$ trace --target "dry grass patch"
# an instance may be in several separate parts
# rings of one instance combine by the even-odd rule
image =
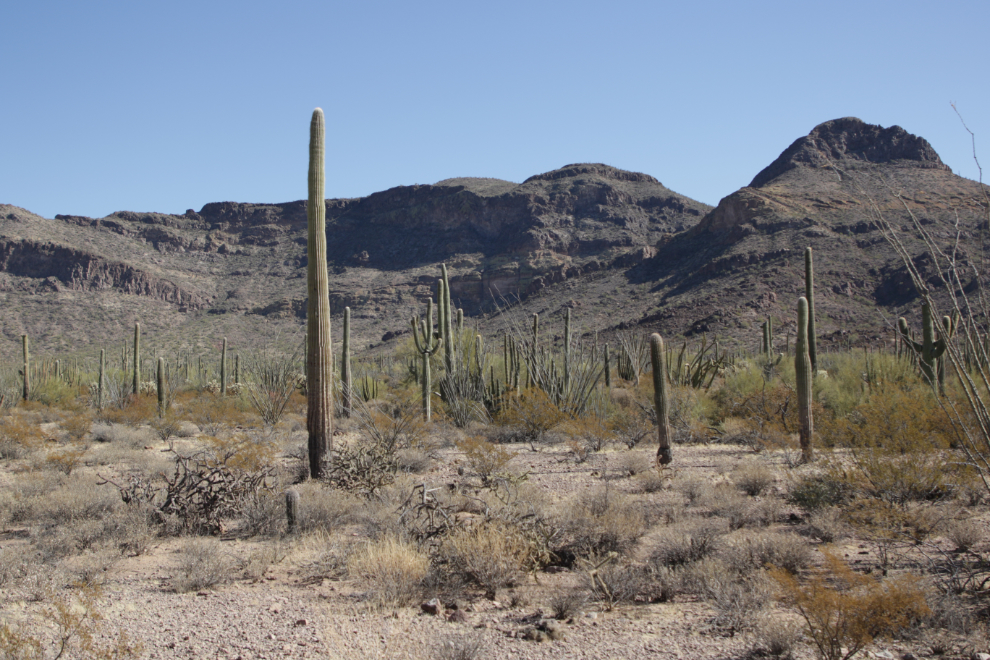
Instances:
[[[371,599],[380,607],[404,606],[412,603],[422,595],[422,582],[427,574],[430,564],[429,557],[413,544],[393,536],[387,536],[380,539],[371,541],[355,549],[347,561],[348,574],[369,586]]]

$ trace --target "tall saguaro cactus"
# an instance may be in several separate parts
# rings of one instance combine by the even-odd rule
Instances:
[[[165,363],[165,359],[159,356],[157,363],[156,385],[158,405],[158,412],[159,418],[165,418],[167,400],[166,402]]]
[[[422,403],[425,422],[431,422],[431,396],[432,392],[430,359],[432,355],[436,353],[444,342],[439,333],[432,333],[432,299],[428,306],[427,319],[419,319],[414,318],[411,320],[412,332],[416,349],[422,356],[421,382],[422,386]]]
[[[809,349],[809,305],[805,296],[798,299],[798,315],[795,357],[796,386],[798,403],[800,443],[804,462],[809,462],[813,460],[812,378],[813,369]]]
[[[452,373],[455,359],[454,324],[452,309],[448,271],[445,264],[441,264],[442,277],[438,282],[438,320],[444,351],[444,362],[447,373]]]
[[[342,409],[345,417],[350,417],[352,409],[352,377],[350,355],[350,325],[351,311],[349,307],[345,307],[343,321],[343,335],[341,361],[342,403]]]
[[[564,386],[565,390],[569,390],[570,386],[570,382],[572,365],[572,351],[571,346],[572,342],[571,325],[571,311],[568,307],[565,314],[564,345]]]
[[[133,351],[133,391],[135,395],[140,394],[141,373],[140,350],[140,323],[136,322],[134,330]]]
[[[98,409],[102,410],[104,403],[105,371],[106,362],[105,357],[105,349],[100,349],[99,375],[97,405]]]
[[[333,407],[332,396],[332,340],[331,336],[325,217],[325,134],[323,110],[317,107],[313,112],[310,129],[307,216],[308,222],[307,256],[308,262],[307,294],[307,425],[310,474],[313,479],[324,476],[326,460],[331,448]]]
[[[22,395],[24,400],[27,401],[30,395],[30,377],[29,373],[30,369],[29,340],[27,333],[22,335],[23,359],[22,373],[23,377],[23,390]]]
[[[814,289],[813,264],[812,249],[810,246],[805,249],[805,272],[806,298],[808,305],[808,345],[811,364],[813,374],[817,373],[816,327],[815,322]]]
[[[659,444],[656,461],[659,468],[672,462],[671,437],[671,430],[669,424],[669,406],[667,393],[666,364],[666,354],[661,336],[657,333],[653,333],[650,338],[650,347],[654,387],[654,401],[657,419]]]
[[[908,324],[905,318],[899,318],[898,327],[903,339],[920,357],[919,364],[923,377],[935,389],[936,393],[940,392],[944,371],[938,368],[938,363],[945,351],[948,343],[955,333],[958,323],[958,316],[943,316],[939,339],[935,339],[935,325],[931,309],[927,303],[922,304],[922,343],[911,338]]]
[[[228,379],[227,372],[227,340],[224,336],[222,343],[220,373],[220,392],[222,396],[226,396]]]

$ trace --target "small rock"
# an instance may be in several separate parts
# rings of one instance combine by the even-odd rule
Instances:
[[[975,653],[971,656],[973,660],[990,660],[990,654],[986,653]]]
[[[421,610],[425,613],[434,616],[442,615],[444,611],[444,606],[438,599],[434,598],[421,603]]]
[[[467,615],[463,611],[459,610],[454,610],[446,615],[447,621],[455,623],[466,623],[468,619]]]
[[[306,626],[308,623],[307,619],[302,618],[304,619],[300,619],[296,620],[294,625],[297,627]]]
[[[902,655],[901,660],[917,660],[917,658],[913,653],[907,652]]]

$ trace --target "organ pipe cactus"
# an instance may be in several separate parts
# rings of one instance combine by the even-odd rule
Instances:
[[[798,314],[795,359],[796,386],[798,402],[800,445],[802,450],[802,458],[805,463],[813,460],[813,446],[812,385],[813,371],[809,349],[809,305],[805,296],[798,299]]]
[[[308,225],[307,253],[308,263],[307,292],[307,383],[307,426],[310,475],[313,479],[325,476],[326,460],[331,448],[333,407],[332,394],[333,381],[332,362],[332,350],[327,263],[324,154],[325,144],[324,112],[317,107],[312,114],[310,130],[307,213]]]
[[[669,405],[667,393],[666,360],[663,340],[659,334],[653,333],[650,338],[650,348],[654,387],[654,402],[657,420],[659,445],[656,460],[659,469],[672,462],[671,439],[671,431],[669,423]]]
[[[422,385],[422,401],[424,418],[426,422],[431,422],[431,382],[430,359],[441,347],[443,340],[438,333],[431,333],[432,319],[432,299],[428,307],[429,313],[427,319],[420,319],[412,318],[411,323],[415,347],[422,357],[421,381]]]
[[[814,287],[812,247],[808,246],[805,251],[805,283],[806,293],[805,297],[808,303],[808,346],[813,375],[817,373],[816,325],[815,320]]]
[[[942,320],[942,326],[939,338],[935,339],[935,325],[931,309],[927,303],[922,304],[922,341],[918,342],[911,337],[909,327],[905,318],[900,318],[898,322],[899,331],[905,343],[920,357],[919,366],[923,377],[938,393],[941,388],[944,371],[938,369],[938,363],[958,326],[958,315],[944,316]]]
[[[353,396],[352,393],[352,377],[350,355],[350,323],[351,311],[349,307],[345,307],[343,321],[343,336],[341,362],[342,399],[342,409],[345,417],[351,417]]]

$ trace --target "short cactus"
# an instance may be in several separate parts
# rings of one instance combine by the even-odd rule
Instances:
[[[800,443],[804,462],[809,462],[813,460],[813,446],[812,385],[813,371],[810,357],[808,333],[809,327],[809,306],[806,297],[800,297],[798,303],[797,311],[798,315],[795,355],[796,386],[798,402]]]
[[[228,378],[227,373],[227,339],[223,337],[222,344],[220,370],[220,392],[221,396],[227,396],[227,382]]]
[[[672,462],[671,437],[671,431],[669,423],[669,406],[667,393],[666,372],[666,360],[663,340],[659,334],[655,333],[650,336],[650,347],[654,387],[654,401],[657,420],[659,445],[656,459],[658,470]]]
[[[959,319],[958,314],[943,317],[940,337],[935,340],[935,325],[930,306],[926,303],[922,304],[922,341],[918,342],[911,337],[908,323],[903,317],[898,320],[898,328],[905,343],[920,357],[919,366],[923,377],[938,393],[941,389],[944,378],[944,369],[939,369],[939,362],[957,328]]]
[[[344,417],[351,417],[353,399],[351,363],[350,356],[350,323],[351,311],[349,307],[345,307],[343,321],[343,334],[341,364],[342,408]]]
[[[30,392],[30,366],[29,339],[27,334],[22,335],[22,336],[23,360],[22,372],[23,380],[23,390],[22,394],[25,401],[29,400]]]
[[[134,331],[133,350],[133,391],[136,395],[140,393],[141,381],[140,346],[140,323],[135,323]]]

